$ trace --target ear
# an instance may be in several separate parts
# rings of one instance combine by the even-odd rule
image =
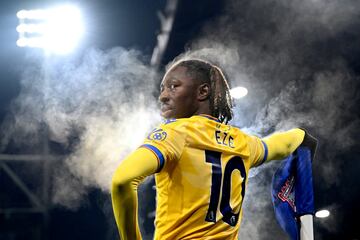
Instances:
[[[197,97],[199,101],[203,101],[208,99],[210,95],[210,87],[208,83],[202,83],[204,84],[200,84],[198,88],[198,95]]]

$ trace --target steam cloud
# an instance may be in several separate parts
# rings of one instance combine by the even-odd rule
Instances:
[[[89,187],[99,187],[105,191],[109,191],[111,177],[121,159],[132,150],[140,145],[146,134],[156,123],[160,122],[156,101],[153,95],[155,84],[156,73],[142,62],[139,52],[125,50],[121,48],[115,48],[106,52],[93,49],[89,51],[84,56],[68,60],[47,58],[45,63],[29,67],[25,72],[22,79],[22,91],[12,106],[13,114],[8,116],[7,121],[3,124],[3,128],[7,134],[3,139],[2,147],[11,139],[19,145],[36,145],[43,136],[39,134],[45,123],[48,127],[48,131],[51,140],[65,146],[71,153],[65,156],[64,164],[57,166],[55,170],[52,201],[75,209],[80,204]]]
[[[352,72],[341,55],[355,43],[351,41],[336,40],[339,35],[347,33],[359,41],[359,33],[352,33],[352,28],[359,25],[360,2],[349,0],[337,0],[331,1],[315,0],[293,1],[234,0],[227,2],[223,15],[214,21],[207,24],[201,36],[192,41],[190,56],[205,58],[220,65],[224,70],[232,86],[241,85],[249,89],[249,96],[237,102],[234,110],[235,118],[232,123],[251,133],[262,135],[268,134],[275,130],[285,130],[295,126],[307,127],[320,141],[317,160],[314,164],[314,172],[318,181],[325,181],[328,189],[335,184],[341,163],[333,156],[356,145],[360,122],[355,111],[359,96],[356,92],[359,84],[356,73]],[[140,60],[140,53],[117,48],[105,52],[91,49],[82,59],[62,60],[48,60],[43,67],[31,67],[26,70],[22,82],[23,89],[13,104],[11,113],[3,125],[7,135],[2,138],[2,148],[12,139],[24,144],[39,142],[38,133],[43,123],[47,125],[52,140],[68,147],[72,153],[65,158],[65,164],[56,170],[53,201],[72,207],[76,206],[89,187],[95,186],[107,191],[112,173],[123,156],[140,144],[147,131],[160,120],[153,92],[156,74]],[[251,172],[254,177],[250,179],[243,208],[244,216],[240,233],[240,239],[268,239],[269,233],[275,239],[287,239],[275,224],[270,201],[269,188],[272,174],[278,163],[274,162]],[[80,136],[74,142],[74,136]]]
[[[358,145],[357,138],[360,125],[356,109],[359,97],[356,91],[359,86],[358,75],[351,70],[344,56],[351,48],[358,49],[354,45],[353,41],[360,38],[359,34],[355,32],[359,25],[360,2],[354,1],[326,1],[316,0],[294,1],[256,1],[227,1],[223,15],[216,20],[207,24],[202,35],[192,42],[192,51],[186,54],[197,57],[202,57],[220,65],[225,71],[232,86],[240,85],[249,89],[249,95],[237,102],[234,111],[235,117],[231,124],[241,127],[244,131],[259,135],[266,135],[274,131],[279,131],[301,126],[306,128],[319,139],[317,159],[314,163],[314,181],[323,183],[324,190],[329,190],[338,183],[342,163],[335,156]],[[271,177],[279,163],[274,162],[251,171],[251,176],[257,176],[250,178],[243,209],[244,213],[239,239],[278,239],[287,239],[275,222],[270,197],[270,189]],[[345,33],[352,37],[352,41],[342,37]],[[332,229],[336,229],[336,223],[331,221]],[[330,224],[319,220],[317,224]],[[342,216],[336,216],[340,222]]]

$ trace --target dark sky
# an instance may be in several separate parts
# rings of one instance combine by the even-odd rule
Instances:
[[[301,123],[319,138],[319,151],[317,160],[314,164],[315,201],[318,208],[329,207],[335,219],[323,220],[315,219],[315,226],[318,239],[345,239],[354,240],[360,238],[358,226],[360,182],[358,176],[360,169],[358,136],[359,130],[360,68],[360,5],[354,1],[315,1],[307,0],[303,3],[296,1],[228,1],[225,8],[216,1],[200,1],[196,4],[189,0],[181,1],[163,64],[190,47],[199,56],[213,56],[216,61],[221,62],[236,84],[243,74],[249,77],[241,80],[250,90],[248,103],[237,103],[235,123],[242,127],[254,126],[265,131],[281,128],[287,122]],[[93,64],[102,71],[101,61],[110,62],[114,60],[109,50],[119,46],[127,50],[114,51],[118,54],[134,48],[142,53],[136,56],[147,66],[156,41],[156,34],[161,30],[156,11],[165,7],[165,1],[126,0],[84,1],[75,1],[82,8],[86,26],[86,34],[75,55],[80,59],[84,56],[85,67],[79,63],[85,77],[92,56],[98,57],[100,63]],[[21,9],[30,9],[51,6],[62,1],[1,1],[0,6],[1,45],[0,60],[0,122],[10,110],[10,103],[21,91],[21,78],[27,84],[32,84],[24,75],[24,69],[40,63],[31,56],[41,56],[41,50],[33,50],[16,47],[16,42],[18,35],[15,29],[18,23],[16,12]],[[56,205],[50,210],[51,220],[48,228],[50,239],[115,239],[114,224],[109,217],[111,213],[108,195],[92,185],[82,206],[75,211]],[[11,233],[19,231],[17,225],[32,223],[37,226],[42,226],[42,216],[12,216],[7,218],[0,216],[0,239],[13,239]],[[10,166],[17,170],[28,184],[36,190],[36,183],[41,184],[34,176],[40,166],[20,163]],[[24,197],[0,169],[0,181],[6,183],[6,189],[13,191],[14,197],[6,198],[6,203],[12,202],[26,205]],[[263,176],[255,179],[253,185],[263,185],[266,192],[272,173],[265,170]],[[152,231],[152,219],[144,215],[147,234]],[[41,234],[29,227],[25,232],[37,240]],[[143,188],[147,196],[154,196],[151,183],[147,183],[149,188]],[[271,228],[279,230],[275,223],[263,221],[267,224],[264,234]],[[145,81],[139,80],[134,87],[140,87]],[[155,203],[151,197],[142,201]],[[217,51],[202,51],[214,47]],[[245,218],[244,227],[250,227]],[[273,210],[267,206],[266,214]],[[258,239],[271,239],[264,235]],[[302,118],[300,122],[293,120],[297,117]],[[14,148],[10,147],[6,152],[10,153]],[[147,67],[141,74],[146,76]],[[58,152],[65,151],[60,145]],[[67,79],[62,74],[58,79]],[[80,140],[72,136],[75,143]],[[86,103],[86,95],[81,95]],[[18,239],[26,239],[20,234]],[[108,76],[117,76],[115,72]],[[129,63],[129,70],[134,66]],[[101,92],[94,91],[101,97]]]

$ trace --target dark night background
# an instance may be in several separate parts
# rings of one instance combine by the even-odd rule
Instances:
[[[304,94],[301,90],[292,92],[302,104],[293,104],[308,116],[320,114],[314,118],[317,124],[308,124],[306,120],[302,122],[319,140],[318,158],[314,165],[315,204],[317,209],[329,208],[331,214],[329,219],[314,219],[315,239],[360,239],[359,216],[360,185],[359,136],[360,130],[358,106],[360,102],[360,5],[355,1],[343,1],[307,0],[303,5],[298,0],[280,5],[281,1],[224,1],[206,0],[195,1],[186,0],[178,2],[174,22],[167,45],[158,67],[161,73],[165,64],[186,50],[200,50],[206,47],[216,47],[220,43],[241,53],[239,62],[248,64],[244,72],[260,82],[254,81],[254,86],[261,87],[259,102],[237,106],[235,113],[252,112],[246,119],[236,122],[241,126],[249,126],[272,113],[271,108],[254,121],[257,110],[263,109],[262,103],[279,94],[284,86],[282,79],[295,78],[295,83],[310,89],[320,90],[318,98]],[[37,239],[117,239],[117,233],[111,213],[110,196],[106,191],[90,184],[79,206],[72,208],[51,201],[52,183],[44,180],[61,168],[61,158],[70,153],[81,139],[81,130],[71,134],[65,146],[47,136],[47,126],[41,126],[39,134],[43,137],[30,146],[17,144],[17,140],[1,141],[0,176],[0,240]],[[86,24],[86,33],[76,53],[79,59],[90,49],[105,52],[115,47],[121,47],[127,51],[134,49],[142,54],[137,55],[145,65],[149,66],[152,53],[157,43],[157,35],[162,31],[157,11],[164,11],[167,1],[124,0],[118,1],[112,0],[98,1],[75,1],[81,8]],[[1,1],[0,6],[1,45],[0,64],[0,123],[6,122],[10,112],[14,113],[11,104],[22,91],[23,69],[29,66],[39,64],[39,60],[32,60],[31,55],[41,55],[41,51],[18,48],[15,43],[18,37],[16,12],[22,9],[42,8],[66,1],[35,1]],[[148,180],[140,190],[145,197],[140,199],[140,208],[144,235],[151,237],[153,230],[153,212],[154,199],[153,180]],[[16,174],[32,192],[46,203],[44,208],[31,208],[33,204],[9,175]],[[266,235],[266,232],[281,232],[273,219],[264,226],[254,226],[260,233],[264,228],[264,234],[254,235],[243,239],[278,239],[270,236],[281,236],[284,240],[286,235]],[[268,185],[272,172],[265,171],[263,175],[254,179],[252,184]],[[322,3],[307,16],[301,16],[310,3]],[[51,161],[43,161],[40,156],[44,153],[60,157]],[[316,84],[316,78],[329,77],[329,84]],[[348,80],[338,81],[330,76],[338,72]],[[280,114],[279,123],[292,118]],[[159,86],[159,77],[148,85]],[[6,136],[6,125],[2,126],[2,136]],[[313,20],[314,16],[323,17],[321,21]],[[81,177],[74,176],[75,181],[81,182]],[[240,231],[247,231],[245,222]],[[232,62],[231,71],[238,67]],[[269,92],[268,96],[262,96],[261,92]],[[286,107],[281,100],[280,104],[279,108]],[[275,128],[275,123],[265,130]],[[251,85],[251,78],[244,83]],[[318,105],[312,105],[312,101],[317,101]],[[32,157],[23,160],[24,155]],[[49,175],[44,174],[46,168]],[[267,212],[272,210],[267,206]],[[229,52],[223,51],[224,56]],[[157,95],[156,89],[152,94]],[[322,75],[318,72],[327,72]]]

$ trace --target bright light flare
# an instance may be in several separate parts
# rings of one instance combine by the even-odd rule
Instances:
[[[40,10],[22,10],[18,12],[17,13],[17,17],[20,19],[43,19],[48,17],[49,13],[48,11],[39,9]]]
[[[79,8],[69,5],[59,7],[45,10],[22,10],[17,13],[20,23],[16,29],[19,33],[19,38],[16,44],[20,47],[33,47],[42,48],[53,53],[64,54],[68,53],[73,50],[81,38],[84,32],[84,28],[81,14]]]
[[[46,32],[47,25],[45,24],[21,24],[17,26],[16,30],[20,33],[42,33]]]
[[[315,213],[315,216],[318,218],[325,218],[329,216],[330,214],[330,212],[328,210],[324,209],[325,210],[320,210]]]
[[[248,90],[244,87],[234,87],[236,88],[232,88],[230,91],[231,96],[235,99],[239,99],[246,96],[248,92]]]

